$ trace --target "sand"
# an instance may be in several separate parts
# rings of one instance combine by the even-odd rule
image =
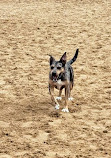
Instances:
[[[10,0],[0,0],[0,158],[111,158],[111,62],[111,4],[110,0],[56,0],[19,0],[14,1]],[[66,50],[68,60],[72,58],[77,48],[79,48],[79,55],[76,61],[73,65],[75,76],[75,84],[72,93],[74,100],[69,102],[69,109],[70,113],[64,113],[61,111],[64,106],[64,98],[60,103],[60,110],[55,110],[48,91],[49,55],[50,54],[58,60]],[[57,95],[57,90],[54,94]]]

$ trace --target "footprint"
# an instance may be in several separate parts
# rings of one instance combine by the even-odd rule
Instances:
[[[20,151],[22,152],[17,152],[16,151],[15,156],[22,156],[26,154],[27,153],[29,152],[27,151]]]
[[[1,158],[13,158],[11,156],[7,154],[2,154],[1,152],[0,157]]]
[[[57,126],[61,124],[61,119],[57,119],[59,120],[53,120],[53,122],[49,122],[49,125],[53,126]]]
[[[60,140],[64,141],[65,139],[65,142],[68,138],[68,134],[67,136],[66,131],[62,130],[58,131],[60,132],[57,132],[56,136],[54,136]]]
[[[51,112],[49,116],[51,117],[58,118],[60,117],[60,113],[56,111],[52,112]]]
[[[24,128],[28,127],[31,127],[33,122],[31,121],[26,122],[22,123],[21,127],[26,127]]]
[[[46,141],[47,141],[49,133],[48,133],[44,131],[40,131],[37,133],[38,134],[33,136],[32,133],[24,135],[23,137],[27,139],[29,141],[35,142],[42,143]]]
[[[9,127],[9,123],[2,121],[0,121],[0,127],[6,128]]]

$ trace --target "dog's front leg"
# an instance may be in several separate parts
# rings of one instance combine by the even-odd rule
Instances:
[[[54,97],[54,87],[49,85],[49,92],[51,96],[51,98],[55,105],[55,109],[59,109],[59,105],[57,101],[56,97]]]
[[[58,97],[56,97],[56,100],[61,100],[62,98],[61,99],[62,90],[60,88]]]
[[[68,84],[65,89],[65,108],[61,110],[64,112],[69,112],[68,107],[68,99],[70,95],[70,88]]]

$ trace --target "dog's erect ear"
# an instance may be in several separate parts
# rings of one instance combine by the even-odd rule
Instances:
[[[61,61],[64,66],[66,63],[67,58],[66,53],[66,51],[62,56],[60,60],[60,63]]]
[[[50,62],[49,60],[50,64],[51,66],[52,64],[55,60],[50,54]]]

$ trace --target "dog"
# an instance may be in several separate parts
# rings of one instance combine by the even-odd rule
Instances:
[[[65,87],[65,107],[61,110],[64,112],[69,112],[68,105],[68,100],[72,100],[71,96],[70,98],[71,92],[72,88],[73,90],[74,80],[74,74],[73,69],[71,65],[74,61],[75,62],[78,56],[79,49],[77,49],[75,54],[73,58],[69,61],[67,63],[67,59],[66,52],[63,54],[59,61],[56,61],[55,58],[50,55],[50,62],[49,60],[50,65],[49,80],[49,92],[51,96],[51,98],[55,105],[55,109],[59,109],[59,104],[57,100],[61,100],[61,97],[62,91]],[[58,89],[59,91],[59,96],[57,97],[54,96],[54,88]]]

